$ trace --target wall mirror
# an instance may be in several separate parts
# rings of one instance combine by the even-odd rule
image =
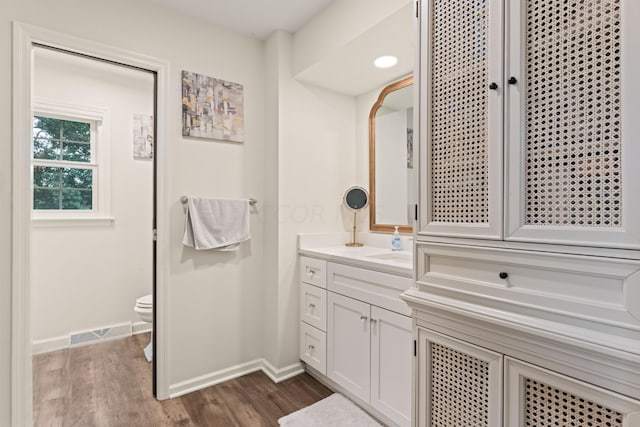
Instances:
[[[374,231],[394,231],[394,226],[399,226],[400,232],[412,233],[412,220],[414,207],[413,128],[413,77],[410,76],[387,86],[382,90],[369,115],[370,229]]]

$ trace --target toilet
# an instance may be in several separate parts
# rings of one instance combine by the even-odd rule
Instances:
[[[152,294],[148,294],[150,295],[145,295],[137,299],[134,309],[140,319],[144,322],[153,323],[153,301]],[[152,349],[153,335],[151,335],[152,337],[148,345],[145,347],[144,352],[146,359],[151,363],[153,351]]]

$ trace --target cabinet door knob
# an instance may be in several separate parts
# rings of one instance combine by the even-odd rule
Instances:
[[[314,345],[310,345],[312,344],[308,345],[308,348],[311,353],[315,348]]]
[[[361,321],[366,322],[366,321],[368,318],[369,317],[365,315],[361,315],[360,318]]]
[[[507,279],[508,277],[508,273],[506,272],[500,272],[499,275],[500,278],[503,279]]]
[[[371,318],[370,321],[371,324],[374,325],[377,323],[377,319],[375,319]]]
[[[314,305],[316,304],[310,303],[308,306],[311,312],[315,309],[316,306]]]
[[[510,78],[509,76],[508,83],[512,85],[513,85],[517,83],[517,81],[516,77],[512,76]]]
[[[493,90],[497,90],[498,88],[498,87],[497,83],[493,82],[492,81],[489,85],[489,89]]]
[[[308,275],[311,276],[315,274],[315,270],[309,269],[308,271]]]

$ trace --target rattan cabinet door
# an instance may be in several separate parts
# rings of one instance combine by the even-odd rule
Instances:
[[[640,402],[606,390],[529,364],[505,357],[505,424],[511,427],[542,426],[626,427],[636,427],[640,425]]]
[[[424,329],[418,328],[418,352],[417,375],[418,392],[417,396],[418,418],[417,426],[436,427],[464,426],[469,427],[498,427],[502,425],[502,391],[503,355]]]
[[[503,121],[502,96],[504,92],[502,62],[503,4],[501,0],[474,1],[464,0],[422,0],[420,6],[420,78],[418,83],[420,96],[419,123],[420,154],[419,191],[420,206],[416,232],[420,235],[466,236],[493,239],[502,239],[502,147]]]
[[[507,84],[505,90],[505,117],[507,128],[505,143],[505,164],[507,187],[507,208],[505,236],[507,240],[635,249],[640,248],[640,199],[638,195],[640,147],[637,140],[640,133],[640,86],[637,81],[640,70],[640,58],[635,48],[640,35],[637,22],[640,18],[640,3],[636,0],[588,0],[542,1],[509,0],[507,27],[505,69]]]

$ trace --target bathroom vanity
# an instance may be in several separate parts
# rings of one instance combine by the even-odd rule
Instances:
[[[321,242],[301,235],[299,251],[300,299],[300,359],[306,363],[308,372],[334,389],[344,394],[384,422],[393,425],[408,426],[411,422],[412,361],[414,350],[413,345],[411,311],[399,296],[411,287],[413,259],[411,251],[392,251],[388,242],[390,236],[382,235],[388,248],[366,245],[350,249],[342,243]]]

